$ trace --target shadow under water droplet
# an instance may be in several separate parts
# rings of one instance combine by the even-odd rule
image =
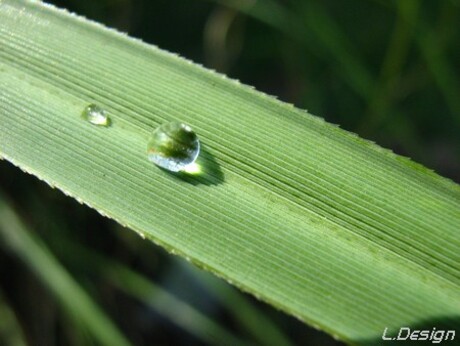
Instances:
[[[215,159],[215,157],[201,144],[200,154],[195,163],[197,168],[197,172],[188,172],[184,171],[180,172],[172,172],[167,170],[160,167],[162,171],[175,178],[193,185],[205,185],[207,186],[218,185],[224,182],[224,175],[220,167],[220,166]]]

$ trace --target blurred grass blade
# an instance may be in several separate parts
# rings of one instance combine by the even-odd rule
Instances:
[[[61,245],[60,252],[67,255],[69,260],[85,267],[88,271],[101,276],[106,276],[111,283],[119,289],[129,295],[139,300],[173,323],[177,325],[208,344],[223,344],[222,341],[230,345],[244,345],[245,343],[232,334],[232,333],[190,305],[171,294],[166,291],[140,274],[113,260],[94,253],[86,248],[79,246],[74,243],[70,244],[64,237],[60,241]],[[79,254],[79,258],[72,258],[72,254]],[[95,323],[94,328],[104,327]],[[30,234],[28,230],[24,229],[22,230]],[[0,208],[0,217],[3,215]],[[80,299],[76,295],[75,300]]]
[[[426,61],[428,67],[445,99],[447,105],[452,115],[454,122],[457,126],[460,126],[460,87],[458,69],[454,68],[447,57],[441,44],[437,43],[437,39],[432,30],[431,30],[423,24],[420,24],[416,39],[422,54]],[[458,68],[458,60],[456,63]]]
[[[17,346],[26,346],[26,340],[20,325],[13,311],[10,307],[5,300],[3,295],[1,291],[0,292],[0,345]]]
[[[402,326],[417,325],[440,319],[454,319],[460,316],[460,187],[419,165],[370,143],[297,109],[168,53],[42,3],[4,0],[0,4],[0,153],[8,160],[148,238],[283,310],[344,340],[367,343],[371,340],[380,340],[384,327],[393,332]],[[157,168],[146,159],[146,146],[150,132],[162,122],[178,120],[191,124],[204,144],[200,160],[202,175],[174,175]],[[80,114],[89,103],[95,103],[106,110],[112,119],[112,127],[101,128],[82,121]]]
[[[431,27],[421,19],[416,23],[415,40],[431,74],[445,100],[447,106],[452,114],[452,118],[457,126],[460,125],[460,99],[458,96],[460,93],[460,84],[458,81],[458,73],[447,56],[445,46],[446,42],[446,33],[442,32],[441,35],[436,36],[436,28]],[[404,19],[408,24],[414,25],[414,16],[418,10],[416,9],[420,2],[415,0],[411,1],[397,2],[393,3],[387,2],[379,2],[379,4],[388,8],[395,9],[400,17]],[[456,15],[453,7],[454,3],[443,2],[441,5],[441,15],[439,19],[443,28],[444,26],[450,27],[453,21],[449,18]],[[443,17],[447,14],[447,18]],[[445,28],[441,32],[447,29]]]
[[[221,280],[217,279],[202,271],[187,265],[185,269],[189,271],[193,276],[197,278],[202,285],[233,315],[235,320],[244,328],[253,335],[259,345],[269,345],[286,346],[291,345],[291,342],[275,324],[259,310],[250,303],[243,295]]]
[[[111,321],[69,275],[56,260],[40,241],[27,231],[24,225],[0,194],[0,239],[4,241],[5,245],[13,251],[18,257],[22,259],[29,268],[34,271],[39,278],[50,290],[65,309],[75,320],[83,325],[101,345],[125,346],[130,344]]]
[[[190,305],[166,291],[140,274],[113,260],[102,256],[74,243],[70,243],[66,237],[58,237],[59,254],[67,256],[69,261],[77,263],[88,271],[101,276],[107,276],[110,281],[122,291],[151,307],[160,314],[199,339],[210,344],[223,344],[219,341],[225,340],[225,344],[244,345],[245,343],[223,327]],[[16,222],[21,222],[17,214],[10,207],[3,209],[0,201],[0,218],[3,218],[5,224],[10,221],[12,217],[16,218]],[[22,223],[19,237],[23,236],[30,237],[30,231]],[[5,315],[12,313],[0,304],[0,316],[3,311]],[[34,266],[45,265],[49,262],[39,260]],[[98,323],[92,323],[93,329],[105,327]],[[81,319],[79,310],[71,313]],[[81,298],[78,294],[70,298],[76,301]],[[10,248],[20,256],[20,252],[14,246]],[[3,235],[2,223],[0,219],[0,236]],[[0,319],[6,328],[9,324],[5,324],[7,319]],[[0,342],[2,334],[1,328],[5,327],[0,324]],[[48,270],[49,267],[43,267],[41,271]],[[5,217],[4,212],[11,213]],[[73,255],[78,253],[78,259]],[[37,239],[31,239],[38,243]],[[12,330],[7,331],[11,334]],[[0,294],[0,303],[2,302]]]
[[[288,337],[284,334],[280,326],[276,325],[266,314],[263,309],[258,308],[242,293],[224,281],[208,273],[193,266],[181,259],[174,261],[174,266],[170,270],[178,272],[180,277],[184,272],[197,282],[225,309],[239,327],[240,330],[251,336],[257,344],[265,345],[288,346],[292,344]],[[84,251],[81,247],[75,248],[75,244],[66,244],[66,249],[61,253],[65,256],[75,251]],[[139,253],[139,249],[136,243],[127,242],[127,246],[134,252]],[[94,266],[98,261],[92,253],[92,263],[82,264],[79,265]],[[61,245],[61,250],[64,240],[57,240]],[[89,258],[90,254],[85,254],[85,259]]]
[[[300,43],[314,55],[319,56],[323,55],[330,61],[338,74],[342,75],[344,79],[356,93],[365,99],[369,97],[373,87],[374,79],[368,69],[358,56],[357,50],[353,48],[352,44],[342,32],[335,21],[327,13],[320,3],[311,1],[303,2],[296,2],[296,12],[292,11],[272,0],[257,1],[245,0],[212,0],[212,1],[234,9],[253,17],[285,34]]]
[[[322,6],[321,2],[309,1],[299,2],[299,6],[305,18],[306,26],[302,33],[309,31],[313,32],[321,47],[326,53],[325,54],[332,63],[338,65],[338,73],[343,74],[344,78],[354,90],[359,95],[365,99],[369,97],[374,86],[374,78],[369,71],[367,67],[359,56],[358,51],[349,39],[343,32],[335,21]]]
[[[359,133],[368,133],[379,127],[384,119],[396,116],[396,111],[390,112],[394,97],[395,88],[400,80],[403,68],[407,58],[414,29],[418,15],[420,2],[411,0],[398,3],[398,12],[391,37],[383,60],[381,66],[379,79],[371,96],[368,101],[368,111],[369,115],[363,119]],[[399,118],[408,118],[402,116]]]
[[[247,343],[236,337],[211,319],[190,305],[176,297],[157,285],[137,273],[122,265],[117,265],[112,262],[104,270],[102,274],[107,275],[113,284],[126,293],[136,298],[172,322],[208,344],[213,345],[246,345]]]

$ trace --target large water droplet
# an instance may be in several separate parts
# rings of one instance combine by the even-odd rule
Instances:
[[[153,132],[150,138],[147,149],[148,155],[148,159],[157,165],[172,172],[184,171],[194,163],[200,152],[200,143],[194,131],[188,125],[178,122],[171,122],[162,125]]]
[[[110,119],[106,113],[105,110],[98,106],[94,104],[89,104],[91,105],[86,106],[84,110],[83,109],[82,117],[86,120],[95,125],[102,126],[109,126],[110,124]]]

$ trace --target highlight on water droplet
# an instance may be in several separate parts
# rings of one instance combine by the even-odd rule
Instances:
[[[177,172],[182,171],[187,172],[187,168],[194,166],[194,163],[198,156],[200,151],[200,143],[196,134],[189,125],[175,121],[164,124],[157,128],[152,134],[148,143],[147,151],[149,160],[160,167],[173,172]]]
[[[110,125],[110,119],[105,110],[98,106],[94,104],[89,104],[91,105],[86,106],[83,111],[82,114],[83,119],[84,119],[91,123],[95,125],[102,126],[106,126],[106,127]]]
[[[203,173],[201,165],[195,162],[193,162],[185,167],[182,171],[190,175],[199,175]]]

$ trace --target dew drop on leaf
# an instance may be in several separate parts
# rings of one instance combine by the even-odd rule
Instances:
[[[200,151],[200,143],[196,134],[188,125],[178,122],[172,122],[161,125],[153,132],[148,143],[147,151],[149,160],[160,167],[173,172],[185,171],[187,167],[193,164],[198,156]]]
[[[110,119],[106,113],[106,111],[100,107],[94,104],[90,104],[83,109],[82,116],[83,118],[92,124],[100,126],[104,126],[106,127],[110,125]]]

